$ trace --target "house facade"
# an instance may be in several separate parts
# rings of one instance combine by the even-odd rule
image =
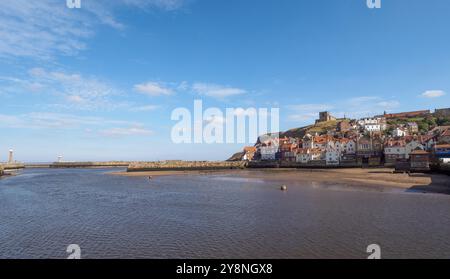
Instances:
[[[263,144],[260,148],[260,153],[262,162],[263,161],[272,161],[276,160],[276,155],[278,152],[278,145],[271,143],[267,143],[269,144]]]
[[[384,150],[385,158],[385,163],[388,164],[394,164],[397,160],[402,159],[406,159],[406,144],[404,140],[397,140],[389,139],[385,144]]]

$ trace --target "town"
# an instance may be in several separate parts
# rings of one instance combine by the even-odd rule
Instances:
[[[409,171],[424,172],[432,170],[447,170],[450,163],[450,108],[436,109],[433,113],[429,110],[395,113],[389,113],[361,119],[335,118],[328,112],[320,112],[319,117],[313,125],[280,133],[278,137],[260,137],[255,145],[250,147],[245,147],[243,151],[235,154],[228,160],[233,161],[248,161],[249,167],[315,167],[319,168],[358,167],[374,167],[378,166],[393,167],[398,171]]]

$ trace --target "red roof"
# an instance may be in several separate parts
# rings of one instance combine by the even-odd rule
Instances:
[[[256,152],[257,148],[253,146],[249,147],[251,146],[247,147],[244,147],[244,151],[247,152]]]

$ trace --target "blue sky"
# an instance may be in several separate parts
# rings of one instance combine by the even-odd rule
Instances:
[[[387,112],[450,107],[450,17],[450,2],[446,0],[382,0],[382,9],[367,9],[366,0],[285,0],[281,1],[233,0],[82,0],[82,9],[68,9],[64,0],[9,0],[0,2],[0,160],[6,160],[8,148],[14,148],[17,159],[23,161],[54,161],[59,154],[67,160],[161,160],[166,159],[221,160],[240,149],[243,144],[173,144],[170,137],[174,122],[170,118],[172,110],[178,107],[193,108],[193,99],[201,99],[206,107],[280,108],[281,130],[310,124],[321,110],[329,110],[338,116],[360,117]]]

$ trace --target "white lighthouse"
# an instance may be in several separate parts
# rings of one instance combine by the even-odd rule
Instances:
[[[8,164],[13,164],[14,162],[13,154],[13,150],[11,148],[9,151]]]

